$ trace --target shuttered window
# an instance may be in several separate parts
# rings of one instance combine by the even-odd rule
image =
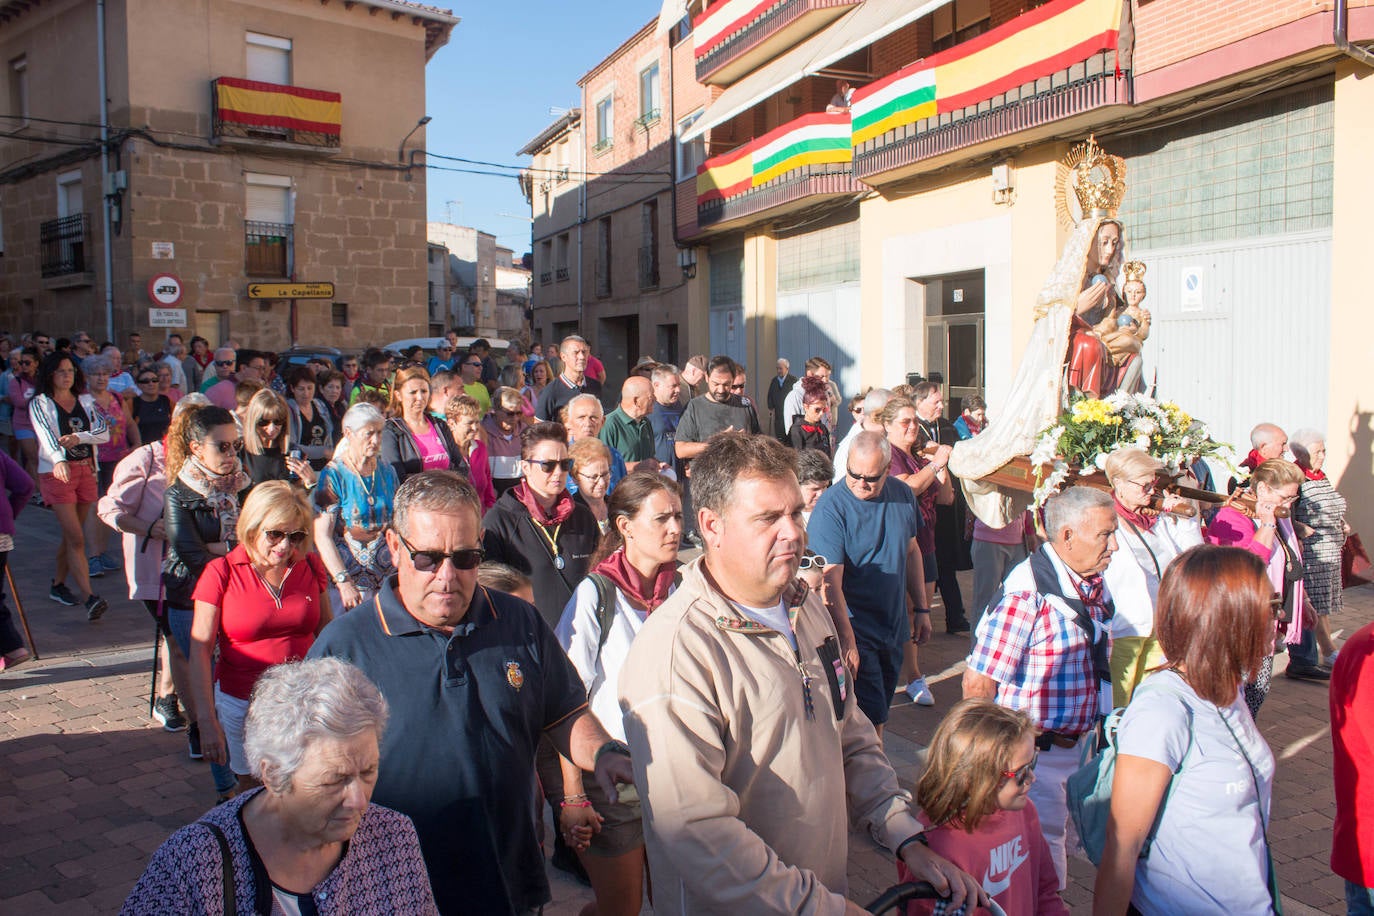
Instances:
[[[246,36],[246,75],[248,79],[280,85],[291,85],[291,55],[292,43],[290,39],[250,32]]]
[[[250,174],[247,178],[246,191],[246,207],[245,218],[250,221],[283,224],[288,224],[292,222],[290,211],[290,179],[283,176],[259,175]]]

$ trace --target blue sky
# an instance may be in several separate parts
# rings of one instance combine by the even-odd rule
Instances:
[[[509,4],[495,0],[460,3],[429,0],[433,5],[451,9],[461,20],[448,43],[427,66],[427,113],[434,119],[427,127],[427,149],[437,153],[502,164],[528,164],[528,159],[515,153],[554,119],[549,106],[568,107],[579,104],[578,79],[660,11],[660,0],[597,0],[591,4],[564,0],[526,0]],[[528,215],[529,210],[513,177],[462,174],[430,168],[428,175],[428,219],[473,226],[498,236],[498,242],[522,254],[529,249],[529,221],[501,214]],[[504,171],[433,159],[430,165]]]

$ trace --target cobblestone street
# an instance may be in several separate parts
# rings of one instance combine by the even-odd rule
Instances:
[[[0,677],[0,912],[29,915],[115,913],[152,852],[171,831],[197,818],[214,800],[207,765],[187,759],[185,734],[169,734],[147,715],[153,625],[143,608],[128,601],[122,575],[106,575],[97,587],[111,602],[111,609],[99,623],[87,623],[83,610],[55,605],[45,593],[58,536],[52,515],[32,508],[22,518],[10,564],[42,658]],[[1278,676],[1259,722],[1279,762],[1271,837],[1288,915],[1343,912],[1342,883],[1329,872],[1328,859],[1333,809],[1326,689]],[[893,711],[887,747],[905,785],[914,784],[924,747],[941,715],[958,696],[966,638],[939,634],[921,660],[938,702],[934,709],[905,705]],[[895,880],[893,864],[864,834],[852,834],[850,869],[852,897],[863,903]],[[1332,623],[1339,640],[1374,617],[1374,591],[1364,588],[1346,592],[1347,611]],[[1066,897],[1076,913],[1089,912],[1093,868],[1075,860]],[[575,914],[591,893],[554,874],[554,903],[545,913]]]

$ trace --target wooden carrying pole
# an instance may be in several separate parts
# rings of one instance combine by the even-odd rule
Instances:
[[[6,563],[6,576],[19,618],[33,659],[38,660],[40,655],[34,642],[18,591],[15,585],[10,567]]]

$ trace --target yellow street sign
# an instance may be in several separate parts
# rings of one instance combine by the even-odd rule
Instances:
[[[334,284],[329,282],[299,282],[297,283],[251,283],[248,287],[248,299],[333,299],[335,294]]]

